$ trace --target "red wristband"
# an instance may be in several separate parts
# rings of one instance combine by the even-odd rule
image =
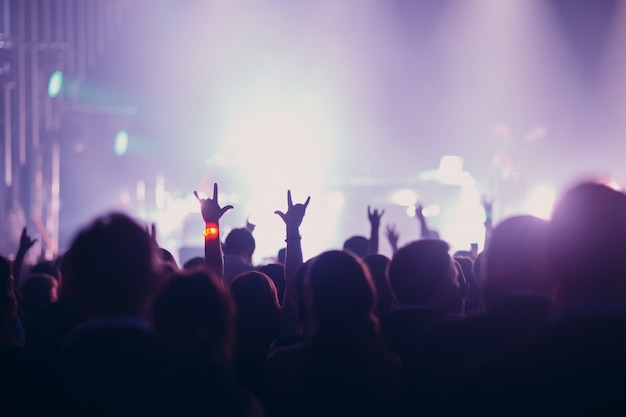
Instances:
[[[215,223],[206,223],[205,229],[203,234],[206,239],[214,239],[218,237],[219,233],[219,228],[217,224]]]

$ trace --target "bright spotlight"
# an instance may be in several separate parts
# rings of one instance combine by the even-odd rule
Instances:
[[[528,213],[534,216],[544,219],[550,219],[556,199],[556,192],[547,186],[539,186],[533,190],[528,199],[525,208]]]
[[[60,71],[54,71],[51,75],[49,79],[48,86],[48,93],[49,97],[54,98],[58,96],[61,91],[63,84],[63,73]]]
[[[391,199],[393,203],[401,206],[410,206],[414,205],[417,201],[418,197],[415,191],[408,189],[400,189],[392,194]]]
[[[114,144],[114,151],[117,156],[123,156],[126,152],[128,147],[129,141],[129,137],[127,131],[121,130],[116,133]]]

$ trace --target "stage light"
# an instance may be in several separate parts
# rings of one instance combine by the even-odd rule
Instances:
[[[48,93],[49,97],[54,98],[58,96],[61,91],[63,84],[63,73],[57,70],[52,73],[49,79],[48,84]]]
[[[556,199],[556,194],[554,190],[546,186],[539,186],[533,190],[528,199],[525,208],[528,213],[534,216],[544,219],[550,219]]]
[[[416,204],[418,197],[415,191],[408,189],[401,189],[393,193],[391,197],[393,203],[402,206],[412,206]]]
[[[116,133],[114,144],[114,151],[117,156],[123,156],[126,152],[128,147],[129,141],[129,137],[127,131],[121,130]]]

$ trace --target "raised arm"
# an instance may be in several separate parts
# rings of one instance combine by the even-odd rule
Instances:
[[[371,226],[370,237],[368,243],[368,254],[377,254],[379,251],[379,238],[380,220],[385,211],[385,209],[379,212],[376,208],[372,211],[370,206],[368,206],[368,218]]]
[[[213,198],[201,199],[196,191],[193,192],[201,205],[201,210],[205,225],[204,237],[205,241],[205,265],[215,273],[223,281],[223,257],[220,239],[220,232],[219,221],[225,212],[233,208],[232,204],[224,207],[220,207],[218,201],[218,186],[215,182],[213,192]]]
[[[288,208],[286,213],[278,210],[274,213],[280,216],[285,223],[286,227],[286,236],[285,240],[286,244],[285,267],[285,291],[283,305],[289,300],[296,306],[298,305],[297,287],[294,282],[297,270],[303,262],[303,257],[301,243],[301,237],[299,229],[310,201],[310,195],[306,200],[304,204],[299,203],[294,205],[292,199],[290,189],[287,194]]]
[[[392,253],[394,254],[396,253],[398,248],[399,234],[395,225],[391,224],[386,226],[386,237],[392,249]]]
[[[415,214],[417,219],[420,224],[421,232],[421,238],[429,238],[433,236],[432,232],[428,227],[425,217],[423,213],[423,207],[420,203],[416,207],[416,214]]]
[[[14,280],[13,284],[15,293],[19,293],[21,282],[20,283],[22,272],[23,264],[25,257],[27,253],[37,241],[37,240],[28,235],[26,226],[24,227],[21,234],[20,239],[19,245],[13,264],[13,270]]]

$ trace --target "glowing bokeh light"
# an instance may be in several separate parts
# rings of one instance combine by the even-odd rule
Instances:
[[[48,93],[49,97],[54,98],[58,96],[61,91],[63,84],[63,73],[60,71],[54,71],[51,75],[48,82]]]
[[[535,188],[530,194],[524,207],[524,210],[529,214],[544,219],[550,219],[557,197],[555,190],[547,186],[543,185]]]
[[[406,206],[406,207],[415,205],[419,196],[417,194],[413,189],[401,189],[393,193],[391,197],[392,202],[400,206]]]
[[[121,130],[115,135],[114,147],[114,151],[117,156],[123,156],[126,152],[128,148],[129,141],[129,137],[127,131]]]

